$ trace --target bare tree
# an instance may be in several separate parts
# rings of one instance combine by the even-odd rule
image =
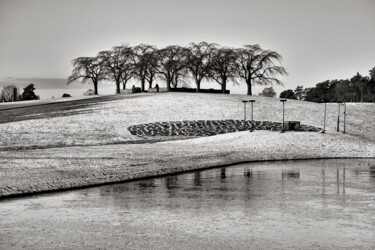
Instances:
[[[177,70],[177,68],[174,73],[174,77],[172,81],[172,85],[175,89],[179,84],[186,87],[191,85],[190,84],[187,77],[189,73],[188,69],[186,68],[185,64],[183,64],[181,69]]]
[[[175,88],[180,79],[180,77],[184,75],[184,71],[186,58],[187,54],[187,49],[176,45],[173,46],[169,46],[160,50],[158,54],[159,56],[159,67],[158,74],[160,74],[162,79],[166,80],[167,90],[168,92],[172,84]]]
[[[145,44],[141,44],[135,47],[134,48],[135,55],[133,61],[135,66],[134,69],[134,73],[137,78],[141,81],[141,90],[145,92],[145,83],[147,79],[152,81],[154,78],[154,76],[150,77],[150,72],[149,74],[150,68],[150,54],[153,54],[156,49],[155,46]]]
[[[81,57],[74,59],[72,62],[73,68],[71,76],[68,77],[67,84],[79,79],[82,79],[81,82],[84,83],[90,80],[91,80],[94,86],[94,94],[97,95],[98,93],[98,83],[103,80],[106,80],[106,72],[102,62],[100,58],[98,57]]]
[[[247,95],[252,95],[252,91],[251,88],[253,84],[266,85],[273,85],[274,83],[278,85],[284,85],[280,80],[276,78],[276,75],[288,75],[284,67],[276,65],[276,63],[280,63],[282,59],[281,55],[274,51],[266,50],[262,50],[259,45],[246,45],[242,47],[244,48],[237,49],[237,55],[239,67],[238,70],[238,76],[244,79],[247,85]]]
[[[127,88],[126,87],[127,82],[134,76],[134,68],[135,66],[133,62],[134,60],[135,55],[134,50],[133,48],[129,46],[124,45],[122,46],[121,47],[121,54],[120,52],[121,58],[121,69],[122,67],[121,81],[123,85],[123,89]]]
[[[147,64],[146,79],[149,84],[149,88],[152,88],[153,81],[154,81],[156,77],[158,72],[159,62],[158,50],[155,47],[153,50],[146,53],[145,55],[146,61],[147,59]]]
[[[18,88],[14,85],[6,85],[8,86],[4,86],[0,93],[0,102],[9,102],[18,101],[21,99],[21,95],[18,93],[20,92]]]
[[[98,56],[102,62],[107,75],[109,79],[115,81],[116,85],[116,93],[120,93],[120,86],[122,82],[124,90],[127,82],[131,77],[134,70],[134,66],[133,61],[134,54],[132,48],[125,45],[123,46],[117,46],[112,48],[112,50],[99,52]]]
[[[187,63],[186,65],[192,75],[197,87],[197,92],[201,91],[200,90],[201,81],[205,78],[208,78],[210,73],[210,63],[212,54],[212,50],[216,47],[216,44],[204,42],[201,42],[197,44],[191,43],[189,47],[189,51],[187,59]]]
[[[228,80],[232,80],[234,83],[237,71],[237,55],[234,49],[228,48],[221,48],[217,49],[215,48],[212,52],[210,72],[210,78],[214,79],[217,83],[221,85],[222,93],[225,93]]]

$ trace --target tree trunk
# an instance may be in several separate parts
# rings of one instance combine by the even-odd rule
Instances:
[[[252,85],[250,80],[248,83],[247,81],[247,95],[252,95]]]
[[[153,88],[152,87],[152,82],[154,81],[150,80],[149,83],[149,89]]]
[[[120,82],[116,82],[116,94],[120,94]]]
[[[144,77],[141,81],[141,91],[144,92],[145,92],[145,81]]]
[[[197,93],[200,92],[200,83],[202,83],[198,80],[196,80],[197,89],[196,90]]]
[[[98,95],[98,82],[94,81],[93,80],[94,90],[94,95]]]
[[[225,93],[226,89],[226,82],[223,82],[221,86],[222,88],[222,93]]]
[[[123,90],[127,89],[126,88],[126,82],[123,82]]]
[[[171,91],[170,90],[170,86],[171,82],[170,80],[167,80],[166,84],[167,92]]]

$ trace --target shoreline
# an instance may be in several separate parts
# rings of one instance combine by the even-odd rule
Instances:
[[[0,200],[30,196],[38,194],[72,190],[158,177],[212,168],[217,168],[254,162],[275,161],[333,159],[358,159],[362,158],[375,159],[375,145],[373,141],[356,136],[334,133],[320,134],[322,133],[292,132],[281,133],[266,131],[251,132],[240,132],[200,138],[140,144],[124,144],[95,146],[21,150],[17,151],[0,151],[0,163],[3,171],[0,177]]]
[[[229,167],[244,164],[248,164],[262,162],[278,162],[297,161],[330,160],[337,160],[342,159],[340,160],[360,159],[364,160],[369,159],[375,159],[374,157],[329,157],[327,158],[309,158],[287,159],[260,160],[255,160],[245,161],[223,164],[224,165],[208,166],[203,168],[186,170],[178,172],[167,173],[158,175],[153,175],[147,176],[131,179],[120,181],[93,184],[85,186],[67,187],[68,188],[53,189],[34,192],[28,193],[22,193],[12,194],[4,196],[0,196],[0,201],[11,199],[24,198],[31,197],[36,195],[51,194],[57,194],[63,192],[67,192],[71,191],[97,187],[108,185],[122,184],[135,181],[144,180],[162,177],[177,175],[212,169],[219,168]]]

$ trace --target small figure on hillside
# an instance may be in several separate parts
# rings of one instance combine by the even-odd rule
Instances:
[[[135,85],[133,85],[132,88],[132,93],[135,93]]]
[[[157,92],[159,92],[159,85],[157,84],[155,85]]]

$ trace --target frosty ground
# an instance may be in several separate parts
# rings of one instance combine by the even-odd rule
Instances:
[[[258,130],[251,133],[247,131],[204,137],[170,136],[140,137],[130,134],[128,127],[134,125],[155,122],[193,120],[210,120],[243,119],[244,111],[242,100],[251,98],[243,95],[233,95],[186,93],[145,93],[139,94],[105,96],[57,103],[26,103],[31,107],[25,107],[0,105],[0,197],[104,184],[179,172],[251,161],[351,157],[375,157],[375,108],[375,104],[355,103],[347,103],[346,134],[336,131],[338,104],[327,104],[327,114],[326,133],[312,132],[280,132]],[[299,121],[303,124],[323,128],[324,104],[289,100],[285,103],[285,120]],[[278,98],[252,97],[255,101],[254,108],[254,119],[260,121],[282,122],[282,105]],[[341,132],[343,128],[342,106],[341,108]],[[250,113],[248,104],[247,116],[249,119]]]

